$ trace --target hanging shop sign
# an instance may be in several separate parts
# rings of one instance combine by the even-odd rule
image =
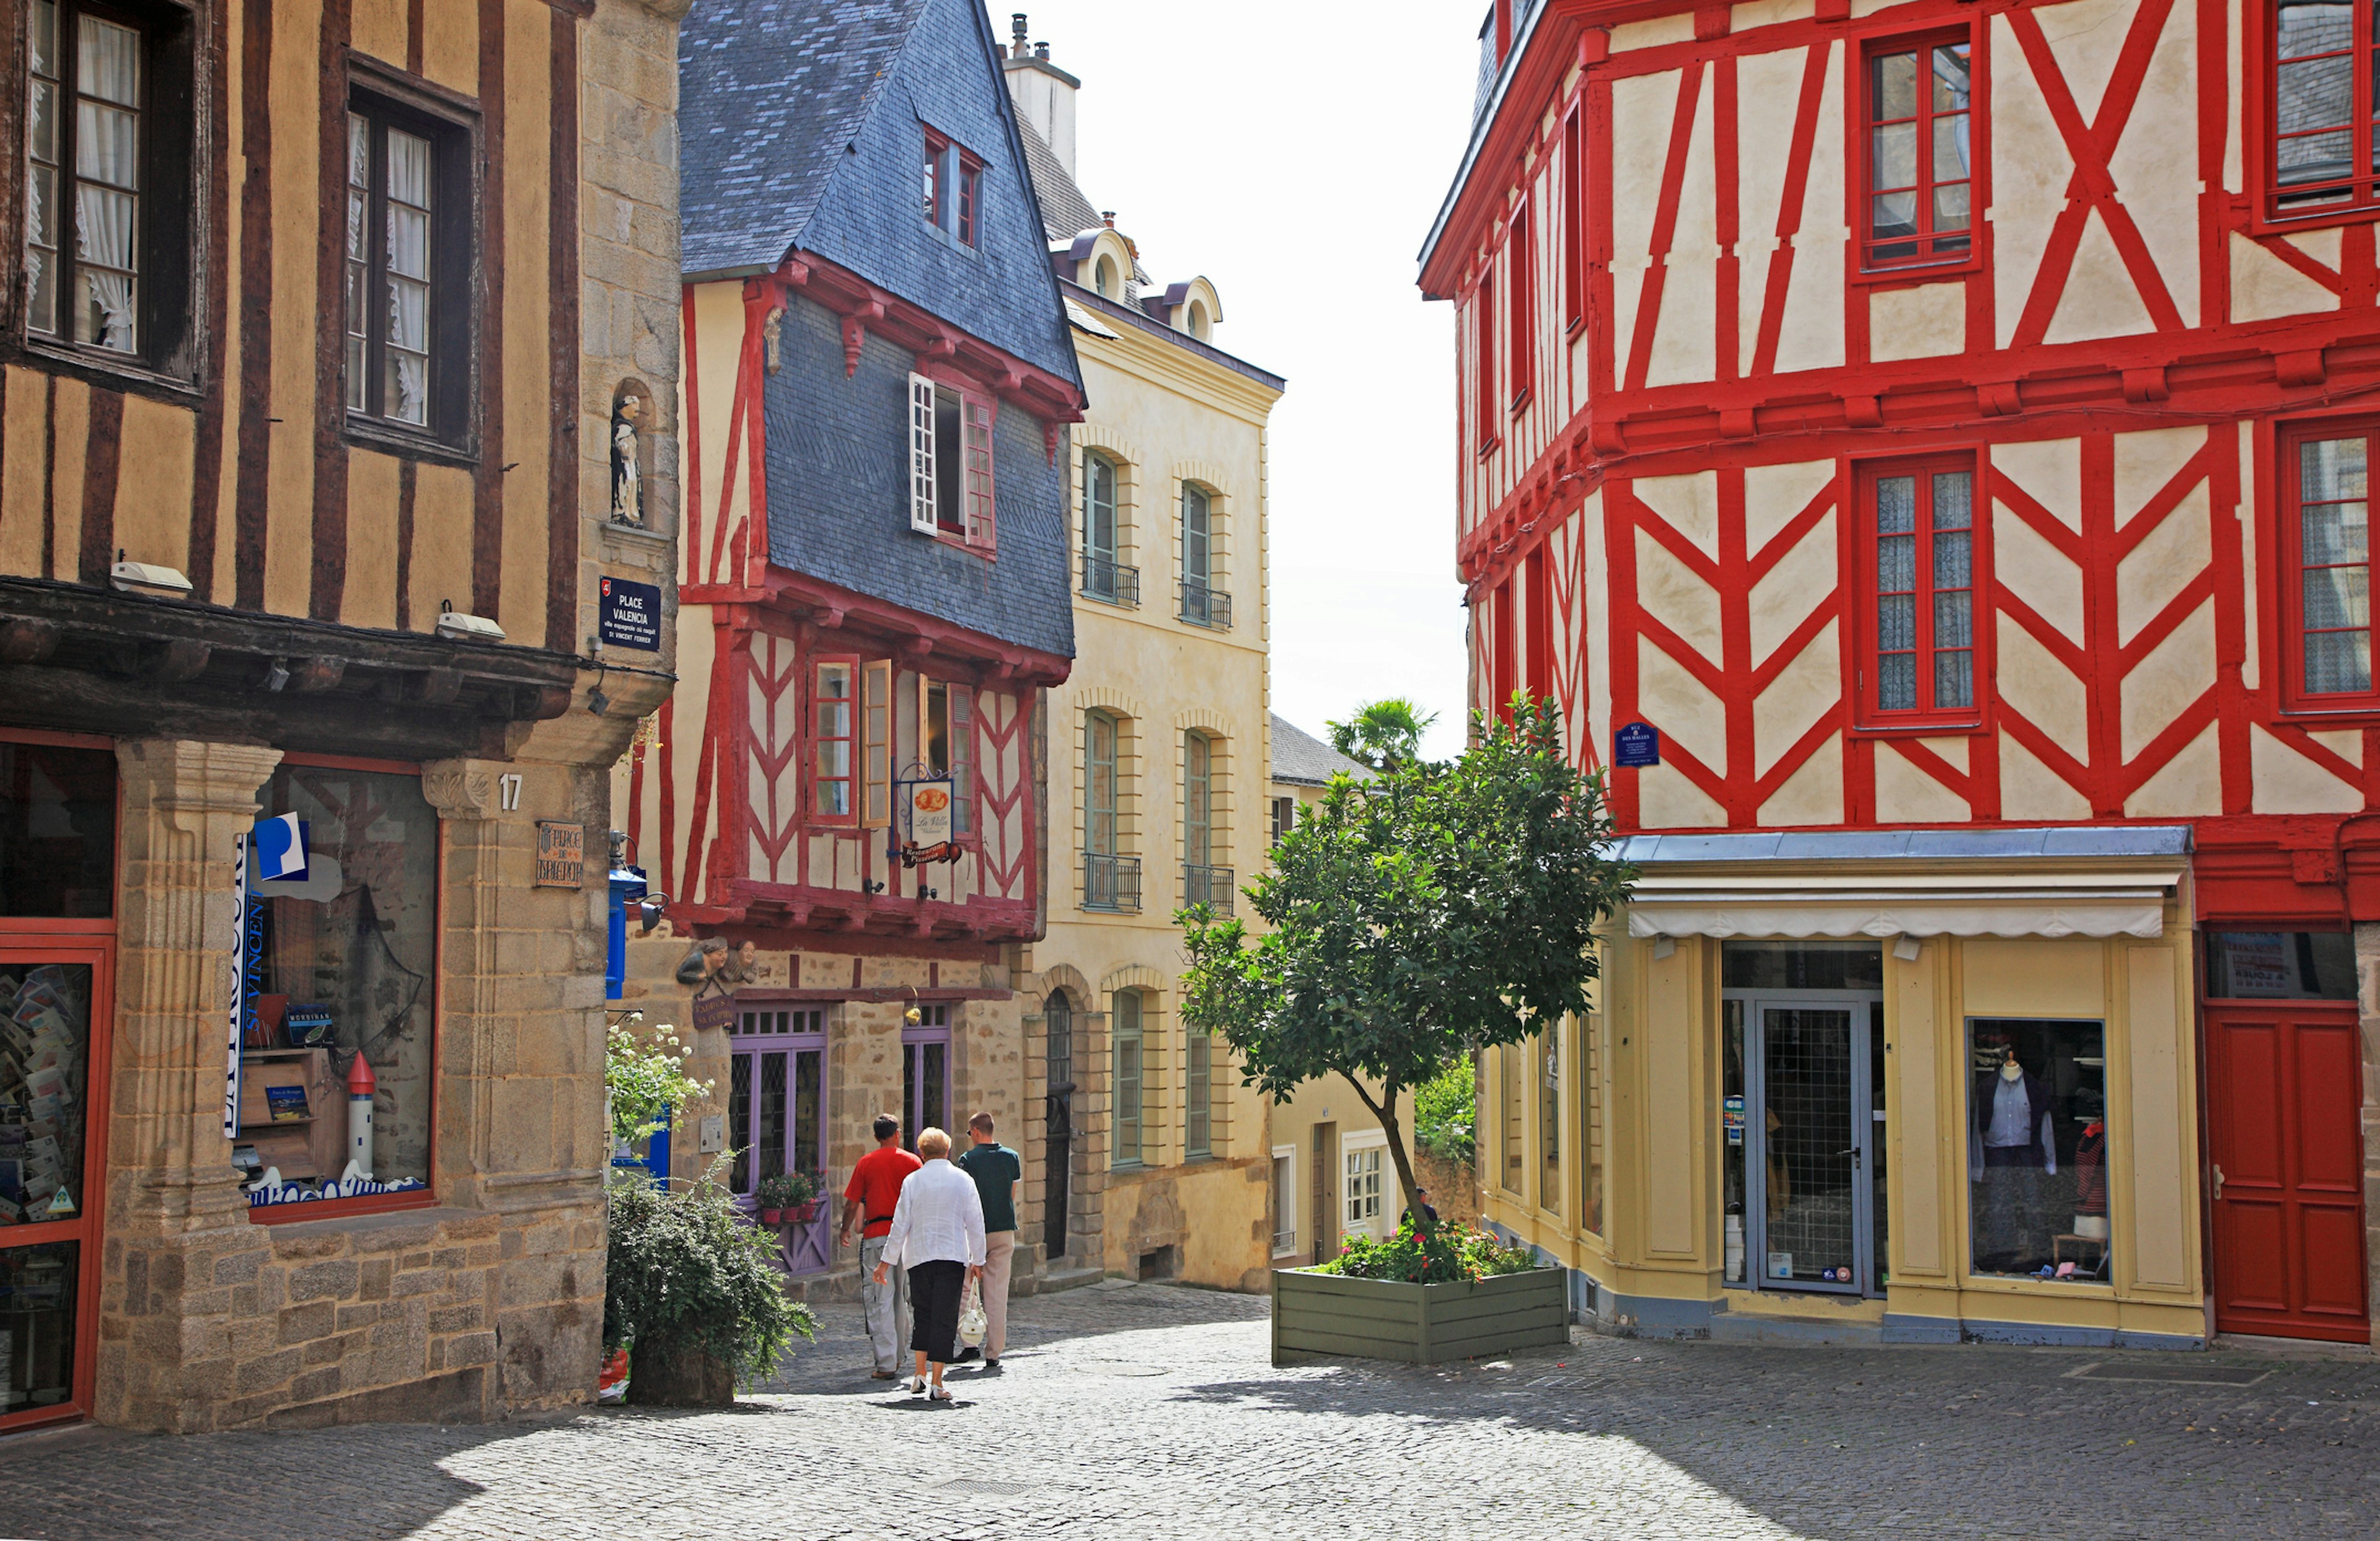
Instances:
[[[538,837],[534,886],[576,889],[584,887],[585,867],[585,826],[540,820],[537,825]]]
[[[1616,767],[1655,767],[1660,764],[1660,742],[1658,731],[1647,723],[1636,721],[1615,730],[1613,763]]]
[[[693,1000],[691,1009],[692,1025],[697,1029],[724,1029],[732,1025],[735,1013],[735,999],[732,993],[722,992],[698,996]]]
[[[658,652],[661,646],[662,595],[658,586],[606,576],[601,578],[600,620],[599,636],[604,645]]]

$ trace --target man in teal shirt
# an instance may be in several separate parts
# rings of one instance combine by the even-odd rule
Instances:
[[[983,1208],[987,1256],[979,1280],[988,1331],[980,1352],[987,1370],[998,1369],[1003,1350],[1008,1291],[1017,1235],[1016,1205],[1022,1174],[1021,1158],[995,1139],[993,1117],[987,1111],[978,1111],[968,1122],[972,1147],[956,1163],[976,1182]],[[959,1355],[960,1363],[975,1358],[979,1351],[965,1347]]]

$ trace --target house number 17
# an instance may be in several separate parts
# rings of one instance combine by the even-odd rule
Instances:
[[[499,776],[498,781],[500,792],[500,807],[502,811],[516,811],[519,808],[522,785],[524,778],[520,773],[509,773]]]

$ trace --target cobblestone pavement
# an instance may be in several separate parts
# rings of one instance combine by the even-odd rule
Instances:
[[[732,1413],[612,1411],[491,1427],[382,1426],[169,1439],[77,1429],[0,1441],[0,1536],[67,1541],[153,1535],[251,1541],[392,1536],[566,1538],[1062,1537],[2155,1537],[2380,1536],[2380,1364],[2362,1361],[1983,1348],[1778,1348],[1597,1340],[1458,1368],[1269,1367],[1265,1301],[1172,1288],[1111,1285],[1017,1303],[1008,1358],[998,1375],[953,1371],[960,1404],[932,1408],[868,1380],[855,1307],[830,1305],[820,1342],[799,1349],[781,1377]]]

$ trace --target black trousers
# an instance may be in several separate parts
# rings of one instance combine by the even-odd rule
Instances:
[[[956,1358],[956,1339],[965,1270],[965,1264],[952,1260],[931,1260],[910,1267],[907,1271],[913,1324],[911,1349],[924,1353],[930,1363],[950,1364]]]

